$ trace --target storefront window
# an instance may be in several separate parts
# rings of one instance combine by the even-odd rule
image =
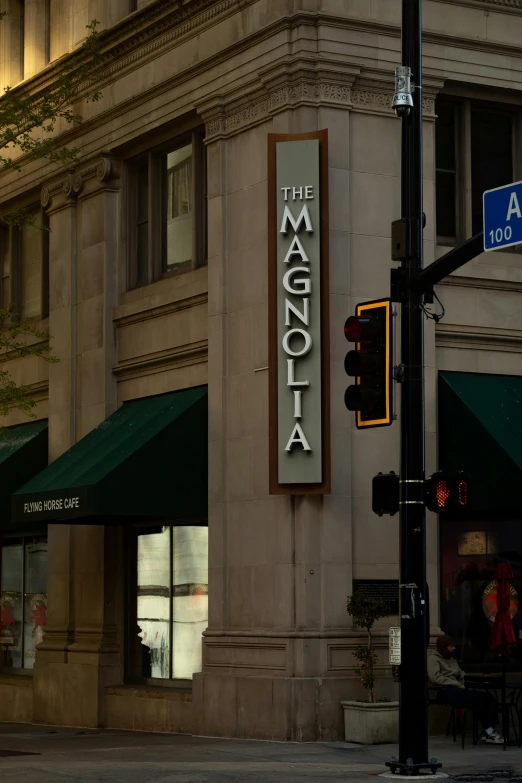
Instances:
[[[511,655],[513,661],[522,663],[522,608],[518,605],[522,595],[522,520],[492,520],[488,521],[441,521],[442,598],[441,607],[441,628],[456,640],[458,659],[470,663],[491,662],[497,658],[487,647],[492,624],[496,611],[496,591],[495,572],[499,561],[508,561],[512,566],[514,577],[512,584],[511,615],[517,643]]]
[[[42,641],[47,612],[47,542],[45,538],[27,538],[4,542],[0,548],[0,643],[1,663],[4,667],[32,669],[34,665],[36,645]]]
[[[208,528],[199,526],[163,526],[139,528],[135,542],[135,567],[132,574],[131,597],[134,607],[130,630],[130,659],[129,666],[132,677],[139,679],[192,679],[193,673],[201,670],[202,658],[202,634],[208,623]]]

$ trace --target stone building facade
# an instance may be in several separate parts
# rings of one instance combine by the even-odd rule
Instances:
[[[19,520],[4,514],[0,582],[4,665],[0,674],[0,720],[286,740],[339,739],[342,735],[341,700],[363,693],[354,669],[354,649],[361,639],[345,610],[355,580],[398,580],[398,517],[377,517],[371,511],[371,476],[399,468],[399,425],[361,432],[344,406],[344,321],[358,302],[389,295],[391,221],[400,216],[400,122],[390,109],[394,69],[400,62],[400,0],[49,0],[2,0],[9,15],[0,24],[0,82],[21,91],[43,89],[52,82],[61,59],[77,48],[92,17],[100,20],[106,65],[99,77],[100,102],[77,104],[84,124],[60,130],[59,140],[81,147],[81,160],[67,172],[41,160],[0,176],[1,209],[26,204],[49,223],[50,232],[3,232],[0,246],[2,303],[12,300],[51,333],[55,365],[30,358],[5,362],[13,377],[31,387],[38,422],[47,423],[49,469],[43,464],[24,480],[27,496],[71,461],[112,453],[102,430],[141,413],[166,419],[164,401],[174,429],[151,458],[139,463],[152,510],[162,499],[154,478],[173,458],[172,495],[183,495],[196,442],[175,428],[175,409],[198,407],[189,390],[208,390],[208,436],[198,452],[208,465],[208,522],[189,505],[202,497],[194,488],[180,514],[97,512]],[[267,209],[267,135],[328,130],[331,490],[327,495],[271,495],[269,491]],[[427,264],[477,229],[479,190],[522,178],[521,0],[424,0],[424,140],[425,260]],[[446,314],[441,322],[426,321],[426,434],[428,474],[440,464],[441,382],[454,394],[461,376],[508,378],[514,385],[522,374],[521,261],[517,251],[481,255],[436,288]],[[427,550],[432,635],[458,621],[452,607],[461,583],[451,575],[465,562],[487,576],[491,555],[509,544],[486,545],[504,535],[494,502],[463,524],[458,537],[434,515],[428,514]],[[380,695],[396,694],[388,664],[387,629],[399,620],[392,615],[377,627]],[[7,417],[8,435],[36,426],[15,411]],[[108,493],[133,493],[135,481],[121,482]],[[24,448],[31,449],[39,430],[31,430]],[[501,435],[488,433],[503,452]]]

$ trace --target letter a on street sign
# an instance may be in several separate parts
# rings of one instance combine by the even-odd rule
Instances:
[[[512,246],[522,242],[522,181],[483,192],[483,218],[484,250],[489,251]]]

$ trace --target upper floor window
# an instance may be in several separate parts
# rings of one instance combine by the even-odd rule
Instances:
[[[48,250],[49,234],[45,227],[45,220],[40,210],[35,210],[31,215],[31,222],[21,229],[4,226],[0,227],[0,307],[7,308],[11,302],[15,307],[18,315],[23,318],[45,318],[48,314],[49,285],[48,280]]]
[[[205,154],[202,133],[193,132],[168,144],[149,152],[133,161],[129,168],[129,288],[139,287],[155,281],[166,275],[178,274],[206,263],[206,193]]]
[[[515,126],[517,115],[507,107],[468,100],[456,100],[441,98],[436,103],[436,220],[438,241],[447,244],[455,244],[482,231],[483,215],[482,198],[484,191],[510,183],[515,179]]]

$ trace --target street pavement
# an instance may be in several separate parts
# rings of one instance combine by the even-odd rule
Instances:
[[[362,746],[339,742],[309,743],[281,743],[246,740],[232,740],[168,734],[157,734],[117,731],[96,731],[32,725],[0,724],[0,783],[74,783],[94,781],[116,783],[280,783],[348,781],[352,783],[384,780],[376,776],[385,771],[384,761],[398,752],[394,745]],[[462,748],[447,737],[433,737],[430,742],[430,754],[443,762],[443,771],[456,780],[462,775],[467,777],[460,783],[491,781],[509,783],[522,783],[522,749],[514,747],[479,746]]]

